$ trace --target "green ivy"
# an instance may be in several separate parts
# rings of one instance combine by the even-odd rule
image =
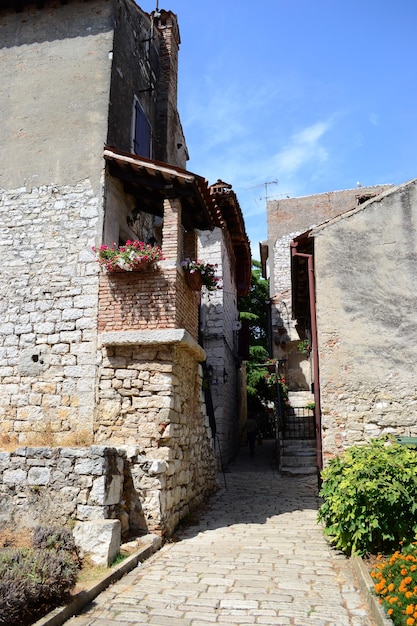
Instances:
[[[324,501],[319,510],[318,519],[325,524],[325,533],[336,547],[348,554],[385,553],[397,548],[402,541],[408,542],[414,539],[417,529],[417,452],[416,448],[399,445],[394,438],[385,438],[372,441],[368,444],[350,447],[343,455],[333,458],[322,473],[323,482],[320,494]]]

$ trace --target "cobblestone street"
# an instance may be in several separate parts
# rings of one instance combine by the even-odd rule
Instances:
[[[224,476],[219,477],[220,489],[212,498],[207,509],[201,516],[197,525],[188,526],[173,543],[168,543],[157,553],[103,593],[78,616],[68,620],[68,626],[124,626],[146,624],[161,626],[208,626],[214,624],[237,626],[248,624],[304,626],[308,624],[320,626],[369,626],[374,624],[354,578],[350,562],[328,546],[316,521],[318,502],[316,477],[281,477],[275,468],[272,442],[257,447],[255,458],[251,459],[247,448],[242,449],[238,459]]]

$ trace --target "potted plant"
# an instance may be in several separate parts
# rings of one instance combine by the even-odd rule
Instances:
[[[154,268],[159,261],[163,260],[162,250],[158,246],[147,244],[142,241],[132,241],[128,240],[123,246],[117,246],[114,242],[112,246],[103,245],[98,248],[93,247],[93,251],[96,253],[98,262],[103,269],[108,272],[117,272],[136,271],[142,269]]]
[[[214,291],[219,287],[218,283],[219,279],[216,274],[217,265],[204,262],[200,260],[193,260],[188,258],[181,262],[181,266],[184,270],[185,279],[190,288],[195,291],[199,291],[203,285],[208,291]]]

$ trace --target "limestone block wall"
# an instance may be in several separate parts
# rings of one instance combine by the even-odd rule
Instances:
[[[415,283],[415,256],[417,252],[417,182],[412,181],[384,194],[324,228],[315,231],[315,261],[319,356],[324,456],[328,458],[349,446],[387,433],[417,436],[417,403],[415,341],[417,330]]]
[[[124,457],[114,449],[96,446],[88,448],[36,448],[22,447],[13,452],[0,452],[0,523],[2,527],[30,528],[38,524],[65,524],[70,520],[82,521],[117,517],[123,493],[124,471]]]
[[[102,446],[93,446],[84,448],[36,448],[22,447],[13,452],[0,452],[0,528],[32,528],[37,525],[64,525],[69,523],[108,519],[120,519],[123,535],[152,532],[169,535],[182,516],[201,501],[201,494],[214,489],[213,476],[206,475],[207,482],[204,486],[199,482],[200,494],[194,489],[194,497],[190,499],[188,484],[194,477],[192,468],[188,468],[185,460],[181,467],[163,459],[164,454],[155,449],[154,454],[145,456],[134,446],[117,448]],[[171,474],[178,470],[178,474],[174,479]],[[191,440],[184,440],[184,446],[189,444]],[[164,488],[171,485],[171,489]]]
[[[151,485],[147,478],[145,491],[140,473],[135,471],[132,475],[145,510],[156,511],[147,521],[153,530],[164,532],[173,529],[181,518],[215,488],[215,473],[213,445],[201,387],[201,368],[197,362],[204,359],[204,351],[183,331],[176,331],[172,334],[165,332],[131,334],[129,343],[128,333],[103,334],[101,374],[99,381],[95,433],[95,441],[112,445],[129,444],[136,447],[142,455],[159,462],[160,468]]]
[[[219,227],[212,232],[203,232],[199,234],[198,250],[199,258],[218,265],[217,274],[221,279],[222,288],[214,292],[203,292],[202,299],[201,327],[208,365],[213,368],[212,383],[212,392],[218,437],[218,441],[223,461],[228,462],[235,456],[238,446],[238,432],[237,353],[238,349],[237,342],[238,337],[236,323],[238,319],[236,285],[234,270],[234,258],[228,243],[227,233],[223,232]]]
[[[88,179],[74,185],[62,186],[50,185],[6,191],[0,189],[0,246],[2,258],[2,275],[0,283],[0,432],[17,435],[19,443],[29,441],[34,432],[47,429],[60,434],[87,429],[92,430],[94,406],[94,386],[95,382],[98,284],[98,268],[91,250],[100,220],[99,200]]]

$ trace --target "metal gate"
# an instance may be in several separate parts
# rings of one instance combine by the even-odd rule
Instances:
[[[303,407],[286,407],[283,415],[282,434],[283,439],[309,439],[313,440],[316,438],[315,419],[314,410]]]

